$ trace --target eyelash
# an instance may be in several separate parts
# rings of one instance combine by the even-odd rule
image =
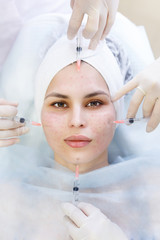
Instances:
[[[93,108],[97,108],[101,106],[102,104],[103,106],[103,102],[98,100],[92,100],[94,101],[90,101],[84,106],[86,107]],[[67,103],[63,102],[59,101],[61,102],[55,102],[50,105],[58,109],[59,109],[66,108],[64,109],[68,108],[68,107]]]
[[[50,105],[56,108],[67,108],[67,104],[64,102],[55,102]],[[57,105],[64,105],[62,106],[55,106]],[[65,107],[63,106],[66,105]]]
[[[87,106],[91,108],[94,107],[98,107],[104,104],[102,103],[104,102],[97,100],[92,100],[94,101],[90,101],[87,105],[91,104],[91,106]],[[93,105],[92,106],[92,104],[93,104]]]

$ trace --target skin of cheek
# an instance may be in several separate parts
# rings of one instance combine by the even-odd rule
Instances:
[[[95,154],[102,151],[103,152],[109,145],[114,135],[115,129],[113,122],[115,118],[115,112],[112,113],[112,115],[110,110],[109,112],[98,114],[98,116],[93,114],[91,116],[91,120],[90,124],[91,126],[93,125],[93,130],[92,130],[94,134],[95,138],[94,144],[94,148]],[[95,122],[99,122],[101,124],[97,124],[97,126],[95,129]],[[101,122],[99,121],[101,118]],[[92,123],[93,121],[93,124]]]
[[[48,143],[53,150],[54,152],[55,148],[53,147],[59,145],[60,148],[60,144],[61,145],[59,141],[57,141],[58,138],[59,140],[62,135],[63,137],[64,129],[64,118],[57,116],[57,115],[50,112],[45,112],[45,114],[42,110],[42,123],[45,135]]]

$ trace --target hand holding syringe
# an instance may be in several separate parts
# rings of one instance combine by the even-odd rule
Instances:
[[[19,142],[19,136],[20,136],[29,132],[29,128],[26,126],[29,122],[29,124],[33,124],[34,122],[27,121],[23,118],[20,118],[16,116],[18,112],[17,106],[18,108],[18,103],[10,102],[6,100],[2,99],[0,99],[0,147],[6,147],[15,144]]]
[[[127,118],[129,118],[133,116],[136,116],[138,110],[141,105],[142,107],[143,116],[148,119],[147,125],[146,126],[146,130],[147,132],[151,132],[155,129],[156,129],[160,122],[160,58],[158,58],[158,59],[132,79],[128,82],[120,89],[118,91],[113,97],[112,95],[112,102],[116,101],[126,94],[134,89],[136,90],[131,98],[127,113]]]
[[[119,0],[113,0],[115,1],[107,0],[92,0],[88,1],[84,0],[71,0],[71,6],[73,10],[72,13],[69,23],[67,34],[69,39],[73,39],[76,35],[80,26],[81,26],[84,19],[85,15],[87,16],[87,20],[84,27],[83,33],[83,37],[87,39],[91,39],[90,41],[89,48],[93,50],[95,49],[97,45],[100,40],[104,39],[109,32],[114,22],[116,14],[118,8]]]

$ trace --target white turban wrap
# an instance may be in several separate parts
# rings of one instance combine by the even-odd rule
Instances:
[[[62,69],[68,65],[76,61],[76,40],[71,41],[67,39],[66,35],[64,35],[56,41],[48,51],[39,67],[36,77],[35,98],[35,104],[39,119],[40,120],[41,111],[46,91],[51,81],[56,74]],[[117,62],[111,51],[107,46],[105,40],[100,43],[95,51],[87,49],[89,44],[88,40],[83,39],[82,46],[81,59],[89,64],[95,68],[102,76],[106,82],[109,88],[110,94],[113,95],[122,87],[123,83],[123,78],[121,73]],[[120,119],[122,117],[123,109],[123,99],[122,99],[114,103],[115,108],[117,115],[117,119]]]

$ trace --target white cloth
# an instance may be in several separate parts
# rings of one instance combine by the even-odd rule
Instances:
[[[70,0],[57,0],[59,1],[51,0],[0,0],[0,54],[0,71],[7,56],[15,40],[18,33],[25,23],[30,19],[41,14],[54,12],[55,13],[70,13],[71,11],[70,4]]]
[[[0,170],[0,190],[1,194],[0,203],[0,238],[7,240],[23,239],[26,240],[58,240],[67,240],[69,239],[66,227],[63,221],[63,214],[61,210],[61,202],[72,202],[72,193],[74,173],[56,163],[51,159],[46,158],[44,153],[43,155],[39,153],[39,158],[35,153],[31,147],[18,146],[19,148],[13,147],[8,152],[5,148],[1,151]],[[117,224],[124,232],[127,236],[129,240],[160,240],[160,208],[159,204],[160,198],[160,160],[149,156],[145,158],[141,157],[131,158],[127,161],[126,159],[117,158],[117,163],[85,174],[80,175],[80,184],[79,201],[87,202],[92,204],[99,208],[109,219]]]

